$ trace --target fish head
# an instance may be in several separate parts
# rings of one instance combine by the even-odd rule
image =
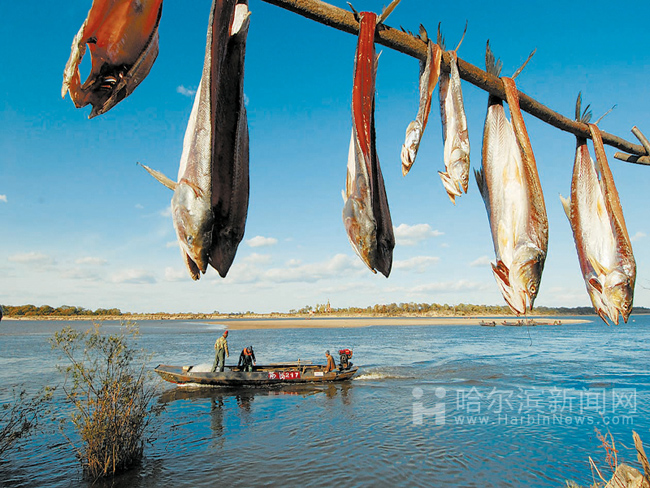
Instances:
[[[527,308],[531,310],[539,290],[546,254],[533,245],[522,246],[521,251],[515,254],[514,281],[516,282],[517,286],[522,292],[528,305]]]
[[[173,221],[180,247],[191,275],[194,279],[198,279],[198,271],[205,273],[207,269],[212,239],[213,212],[210,201],[199,191],[193,186],[181,180],[178,185],[172,199],[172,213]]]
[[[78,109],[91,103],[93,108],[89,116],[91,118],[106,112],[133,92],[150,71],[158,55],[159,43],[158,27],[162,11],[162,0],[141,0],[136,2],[110,2],[102,1],[94,2],[87,18],[73,42],[70,57],[65,67],[62,91],[62,97],[69,91],[71,98]],[[81,84],[79,66],[87,48],[91,51],[91,70],[85,82]]]
[[[353,248],[357,254],[373,273],[376,273],[375,266],[377,258],[376,224],[373,217],[369,214],[369,210],[362,200],[351,197],[346,200],[343,211],[343,219],[349,240]]]
[[[525,314],[527,310],[532,310],[533,304],[538,292],[546,254],[530,244],[518,248],[515,253],[513,261],[508,268],[500,259],[496,265],[492,265],[495,278],[506,301],[513,311],[519,315]]]
[[[587,288],[594,307],[601,318],[607,323],[606,316],[616,325],[619,321],[619,314],[626,323],[632,311],[634,287],[633,280],[625,273],[619,269],[615,269],[603,277],[598,278],[594,277],[587,280]]]

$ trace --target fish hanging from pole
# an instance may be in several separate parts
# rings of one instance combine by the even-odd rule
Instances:
[[[352,113],[353,123],[347,169],[346,187],[343,192],[344,206],[342,214],[344,223],[349,239],[354,250],[373,273],[380,272],[388,278],[392,265],[392,255],[395,242],[392,223],[383,179],[376,149],[374,116],[375,102],[375,83],[378,57],[375,52],[374,39],[377,25],[381,23],[400,1],[396,0],[391,3],[379,17],[371,12],[355,12],[360,24],[354,69],[354,81],[352,99]]]
[[[591,113],[587,107],[581,114],[581,94],[576,101],[576,120],[588,124],[596,155],[596,162],[591,159],[585,138],[577,136],[577,146],[572,178],[570,198],[560,197],[572,229],[580,266],[587,290],[595,310],[605,323],[608,317],[613,323],[618,324],[620,315],[626,323],[632,310],[636,273],[636,266],[631,244],[624,220],[619,197],[607,160],[599,128],[594,124],[589,124]]]
[[[402,173],[404,177],[410,170],[415,161],[423,133],[426,128],[431,107],[431,103],[432,95],[439,78],[442,53],[442,50],[439,45],[434,43],[429,39],[425,29],[421,24],[420,29],[420,38],[427,43],[427,57],[425,62],[421,64],[420,68],[419,91],[420,97],[418,110],[415,121],[410,122],[406,130],[405,141],[401,151]]]
[[[65,68],[62,89],[62,98],[69,92],[74,105],[78,108],[91,104],[92,108],[89,118],[105,113],[133,92],[149,73],[158,54],[159,35],[158,28],[162,12],[162,0],[94,0],[87,17],[73,41],[70,56]],[[87,46],[90,50],[92,64],[90,73],[85,82],[81,85],[79,67]]]
[[[455,197],[467,192],[470,168],[470,148],[467,122],[464,107],[461,86],[461,81],[458,69],[457,52],[464,38],[467,28],[467,23],[464,32],[457,47],[452,51],[448,51],[450,63],[450,72],[443,71],[440,75],[439,88],[440,107],[443,135],[445,172],[439,172],[442,182],[451,202],[455,204]],[[441,49],[445,49],[444,40],[438,27],[438,43]]]
[[[492,266],[494,276],[504,298],[512,310],[518,315],[525,314],[527,309],[531,310],[538,291],[548,246],[548,225],[544,201],[536,164],[518,103],[518,93],[512,78],[503,77],[512,123],[506,118],[502,100],[490,93],[484,130],[482,154],[482,168],[474,173],[487,210],[497,261]],[[486,71],[495,76],[500,76],[501,62],[495,60],[488,43],[486,51]],[[527,62],[512,77],[517,77]]]
[[[192,278],[198,280],[209,264],[224,278],[229,270],[244,234],[249,200],[249,137],[243,89],[245,48],[250,19],[247,0],[214,0],[211,9],[203,71],[186,130],[177,182],[172,181],[160,173],[143,165],[149,173],[174,192],[171,205],[173,220],[183,257]]]

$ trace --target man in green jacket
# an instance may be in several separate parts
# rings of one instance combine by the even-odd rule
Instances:
[[[228,331],[226,330],[221,337],[218,338],[214,345],[215,351],[215,359],[211,368],[211,372],[216,372],[218,366],[220,372],[224,372],[225,361],[225,357],[229,357],[229,354],[227,341]]]

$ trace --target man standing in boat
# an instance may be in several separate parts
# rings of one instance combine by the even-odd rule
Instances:
[[[216,372],[218,366],[220,372],[224,372],[225,361],[225,357],[229,357],[229,354],[227,341],[228,331],[226,330],[221,337],[218,338],[214,345],[215,351],[215,359],[212,367],[211,372]]]

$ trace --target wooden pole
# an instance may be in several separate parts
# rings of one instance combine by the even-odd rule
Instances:
[[[293,12],[309,19],[354,35],[358,35],[359,25],[353,13],[319,0],[261,0],[265,2]],[[588,126],[559,114],[520,91],[519,98],[521,109],[546,123],[564,131],[586,138],[591,138]],[[376,42],[387,47],[423,61],[426,60],[426,44],[420,38],[383,24],[376,32]],[[485,91],[505,100],[505,90],[500,79],[463,60],[458,57],[458,67],[461,78]],[[650,165],[650,154],[644,147],[603,131],[602,138],[604,143],[631,154],[626,161],[641,164]],[[449,71],[449,55],[443,53],[442,68]]]

